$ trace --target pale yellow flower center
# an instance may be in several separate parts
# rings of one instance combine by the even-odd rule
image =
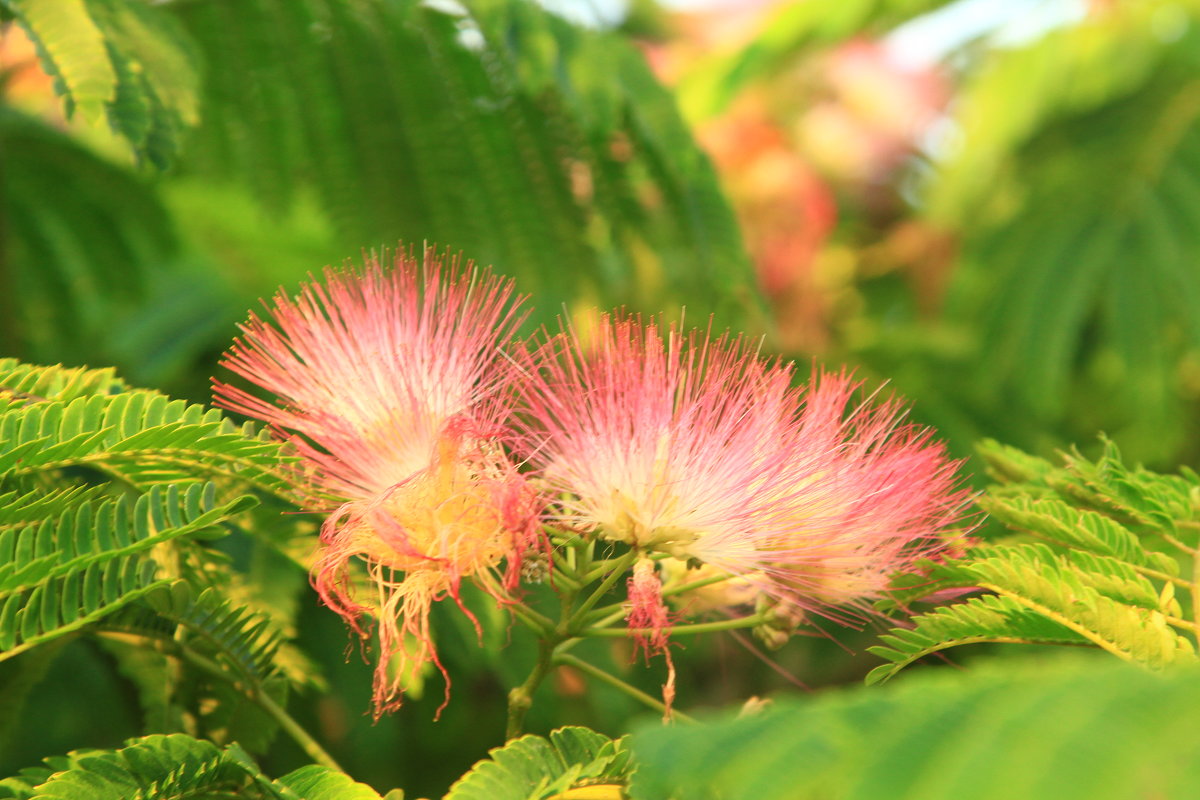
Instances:
[[[357,552],[370,560],[392,569],[407,572],[434,570],[455,576],[466,576],[497,565],[511,545],[511,538],[491,485],[479,473],[478,467],[444,452],[434,467],[391,489],[361,517],[354,535]]]

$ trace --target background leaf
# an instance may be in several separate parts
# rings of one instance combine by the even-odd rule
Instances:
[[[86,119],[95,120],[103,113],[103,108],[115,98],[117,75],[109,59],[104,34],[90,14],[86,0],[4,0],[4,5],[13,12],[39,47],[43,65],[47,73],[56,78],[56,90],[63,96],[69,113],[77,108]]]
[[[193,143],[194,164],[211,173],[249,182],[267,205],[282,210],[307,187],[315,190],[350,252],[360,247],[427,241],[449,247],[515,278],[521,290],[538,295],[540,320],[552,319],[566,302],[628,303],[651,312],[682,301],[726,314],[754,307],[754,292],[737,231],[710,164],[691,139],[668,93],[655,82],[639,53],[612,34],[575,28],[528,2],[474,2],[454,14],[415,1],[346,3],[330,0],[229,2],[220,0],[174,8],[209,62],[226,66],[208,75],[203,125]]]
[[[1119,800],[1135,796],[1188,797],[1200,790],[1200,750],[1189,729],[1191,714],[1200,711],[1200,690],[1194,667],[1157,676],[1120,663],[1084,658],[977,663],[969,673],[929,672],[879,690],[842,692],[809,699],[780,701],[763,713],[740,719],[726,713],[698,726],[645,726],[634,733],[630,745],[639,765],[630,792],[635,800],[723,798],[733,800],[890,798],[932,800],[967,797],[988,799]]]
[[[491,750],[487,760],[482,761],[453,785],[444,800],[545,800],[563,795],[573,788],[587,786],[623,786],[629,775],[628,753],[624,748],[622,740],[614,740],[585,728],[568,727],[552,731],[547,738],[529,735],[508,742],[505,746]]]

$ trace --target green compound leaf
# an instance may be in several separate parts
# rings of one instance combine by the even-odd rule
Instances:
[[[235,797],[256,800],[382,800],[373,790],[330,768],[315,766],[302,768],[275,782],[263,775],[255,762],[236,744],[221,749],[212,743],[180,734],[148,736],[129,740],[123,749],[76,751],[65,756],[46,759],[50,769],[40,768],[27,769],[20,775],[0,782],[0,798],[71,800],[204,800]]]
[[[1010,504],[1020,510],[1020,503],[1048,498],[1059,499],[1078,509],[1102,514],[1140,536],[1161,536],[1166,534],[1183,538],[1196,538],[1195,525],[1200,514],[1196,499],[1200,494],[1200,476],[1185,466],[1178,475],[1157,474],[1142,467],[1126,467],[1116,444],[1102,436],[1103,453],[1093,462],[1073,451],[1062,455],[1063,466],[1059,466],[991,441],[984,441],[976,447],[998,485],[990,490],[993,515],[1008,515]],[[1119,533],[1109,531],[1088,535],[1100,536],[1104,543],[1092,542],[1088,547],[1116,548],[1116,554],[1131,558],[1136,547]],[[1015,516],[1012,524],[1016,527],[1027,527]],[[1063,516],[1066,512],[1059,509],[1054,516]]]
[[[6,409],[0,408],[0,480],[24,478],[54,470],[82,466],[97,468],[142,490],[156,483],[214,478],[229,479],[270,491],[287,492],[287,485],[275,470],[281,461],[278,443],[262,436],[250,426],[237,427],[215,409],[171,399],[156,392],[140,390],[114,395],[79,396],[67,403],[57,401],[13,403]]]
[[[566,727],[551,732],[548,738],[531,735],[523,736],[489,752],[488,759],[477,764],[451,788],[444,800],[548,800],[576,787],[591,786],[622,786],[627,782],[630,771],[629,756],[622,739],[614,740],[583,727]]]
[[[630,746],[638,765],[629,793],[636,800],[853,800],[1013,800],[1125,800],[1136,797],[1188,798],[1200,795],[1200,742],[1194,734],[1194,716],[1200,712],[1200,678],[1195,667],[1155,674],[1113,661],[1080,655],[1073,658],[998,660],[965,671],[933,670],[884,687],[836,692],[810,698],[781,700],[763,713],[739,719],[729,712],[697,726],[646,725],[632,734]]]
[[[247,495],[219,505],[213,484],[154,486],[138,499],[118,498],[101,502],[85,501],[53,518],[0,531],[0,661],[93,623],[166,584],[150,550],[174,539],[203,535],[256,502]]]
[[[349,776],[326,767],[315,765],[311,765],[299,769],[278,779],[277,784],[290,790],[303,800],[382,800],[379,794],[364,784],[353,781]]]
[[[1195,657],[1194,647],[1169,624],[1164,614],[1179,610],[1169,596],[1164,596],[1145,578],[1124,562],[1077,551],[1059,555],[1044,545],[1034,544],[1009,547],[982,547],[937,569],[934,574],[958,576],[953,582],[962,587],[980,587],[1004,597],[1007,603],[971,601],[962,613],[943,609],[915,618],[916,630],[892,629],[890,643],[903,657],[897,661],[890,652],[878,653],[898,663],[875,678],[889,675],[913,659],[907,657],[920,649],[936,650],[977,641],[998,641],[1079,643],[1075,638],[1064,636],[1058,628],[1068,629],[1079,638],[1122,658],[1155,667]],[[1030,613],[1058,625],[1055,628],[1032,623]],[[949,638],[940,644],[926,640],[944,630]],[[975,634],[970,633],[973,623],[979,626]],[[1015,605],[1026,611],[1014,614]]]
[[[200,86],[199,55],[190,39],[171,15],[147,3],[124,0],[87,0],[92,15],[105,34],[109,53],[118,78],[116,95],[108,107],[108,119],[113,128],[129,141],[137,157],[163,170],[170,166],[188,130],[199,122]]]
[[[6,659],[94,623],[116,610],[147,595],[166,583],[158,578],[155,563],[136,556],[125,556],[90,565],[18,590],[2,593],[0,600],[0,660]]]
[[[10,306],[30,357],[53,360],[68,352],[110,363],[109,353],[99,351],[108,331],[134,316],[150,276],[175,260],[180,247],[166,211],[148,185],[132,173],[104,160],[61,131],[8,107],[0,107],[0,149],[22,156],[6,161],[0,184],[6,205],[6,248],[14,267],[7,289],[22,300]]]
[[[956,279],[964,289],[948,313],[980,330],[977,381],[982,390],[1015,403],[1037,421],[1074,425],[1077,431],[1106,427],[1140,447],[1139,456],[1174,461],[1176,441],[1160,434],[1183,420],[1181,365],[1200,348],[1200,328],[1194,311],[1200,301],[1200,280],[1194,267],[1200,250],[1200,85],[1195,78],[1197,8],[1170,5],[1186,34],[1164,39],[1159,29],[1166,3],[1120,3],[1019,47],[997,49],[965,86],[953,119],[963,138],[929,183],[927,212],[937,223],[954,225],[963,233],[963,266]],[[1080,391],[1106,400],[1077,419],[1066,419],[1067,399]]]
[[[65,511],[59,517],[0,531],[0,595],[49,579],[65,576],[79,569],[123,556],[146,552],[158,545],[179,537],[205,535],[212,531],[223,536],[219,524],[256,504],[253,497],[243,496],[225,504],[218,504],[214,484],[178,484],[154,486],[138,499],[121,498],[98,502],[86,501]]]
[[[1063,501],[1051,498],[1033,499],[1026,497],[999,497],[992,495],[980,499],[979,505],[994,518],[1016,529],[1025,530],[1054,543],[1116,558],[1129,563],[1158,570],[1173,575],[1178,573],[1179,563],[1167,554],[1148,550],[1135,534],[1111,518],[1098,512],[1082,510]]]
[[[136,157],[166,169],[180,147],[185,130],[199,122],[199,75],[194,47],[172,17],[149,3],[126,0],[0,0],[15,16],[37,46],[44,70],[55,79],[57,92],[63,97],[68,113],[78,109],[90,123],[106,116],[113,130],[128,140]]]
[[[222,66],[206,75],[203,124],[188,151],[196,174],[214,174],[251,186],[267,206],[281,210],[311,191],[348,247],[428,242],[451,248],[512,277],[525,291],[540,297],[538,322],[552,322],[565,302],[577,306],[626,304],[653,312],[685,302],[703,316],[756,310],[756,285],[732,214],[720,190],[714,170],[683,122],[668,91],[656,82],[641,53],[616,34],[580,29],[524,0],[439,4],[407,0],[296,0],[214,0],[168,6],[198,43],[207,63]]]
[[[1196,635],[1193,583],[1178,576],[1193,575],[1200,516],[1200,481],[1192,471],[1166,476],[1122,465],[1116,446],[1106,441],[1104,453],[1093,463],[1074,453],[1063,456],[1063,467],[988,441],[979,447],[992,476],[999,481],[979,503],[987,512],[1019,533],[1006,544],[981,544],[949,562],[927,565],[927,573],[898,576],[893,597],[879,607],[888,611],[936,590],[974,588],[993,593],[914,617],[912,629],[895,628],[873,652],[891,662],[871,672],[869,682],[883,681],[918,658],[954,646],[979,642],[1012,642],[1093,645],[1124,659],[1155,668],[1196,659],[1194,645],[1182,634]]]
[[[278,722],[245,698],[247,693],[266,696],[282,707],[291,689],[320,685],[320,677],[311,664],[286,639],[286,633],[272,618],[247,608],[221,588],[210,587],[199,591],[184,581],[179,581],[100,621],[94,629],[103,634],[116,635],[110,645],[140,689],[147,714],[170,717],[182,706],[190,710],[204,736],[219,743],[237,742],[251,752],[265,752],[278,732]],[[188,677],[181,681],[178,670],[168,670],[165,663],[149,664],[141,653],[154,654],[161,652],[170,655]],[[179,695],[162,697],[163,686],[180,684]]]
[[[872,684],[887,680],[915,660],[954,646],[989,642],[1085,645],[1091,643],[1084,636],[1009,597],[993,595],[983,595],[915,617],[913,629],[898,628],[880,638],[886,645],[867,648],[870,652],[892,662],[875,668],[867,675],[866,682]]]
[[[102,118],[105,106],[116,97],[117,75],[109,58],[103,33],[90,14],[86,0],[3,0],[3,4],[16,15],[18,21],[38,46],[43,67],[55,80],[58,93],[64,97],[68,111],[77,110],[88,120],[94,122]]]
[[[66,402],[81,397],[113,394],[125,391],[129,388],[122,380],[116,377],[115,370],[110,367],[97,369],[56,366],[38,366],[24,363],[12,358],[1,358],[0,363],[0,399],[6,403],[54,400]]]

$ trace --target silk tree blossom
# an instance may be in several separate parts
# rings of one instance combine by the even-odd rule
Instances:
[[[462,578],[506,567],[497,595],[514,588],[523,552],[538,542],[540,502],[501,448],[508,409],[504,400],[511,377],[503,351],[520,321],[511,282],[426,252],[423,263],[400,252],[389,271],[372,256],[362,272],[326,270],[324,282],[307,284],[296,297],[277,294],[265,320],[253,314],[223,365],[278,398],[272,403],[231,385],[219,383],[214,390],[220,405],[270,423],[300,457],[295,477],[309,509],[331,511],[321,530],[322,546],[313,569],[313,583],[323,601],[365,638],[364,615],[375,617],[379,648],[374,687],[376,715],[399,705],[404,682],[430,661],[442,670],[430,634],[428,616],[432,603],[450,595],[457,603]],[[373,588],[366,594],[356,587],[351,564],[362,561]]]
[[[894,400],[853,404],[862,386],[845,373],[814,374],[784,446],[788,450],[823,454],[800,469],[784,471],[774,491],[765,498],[774,532],[758,546],[773,557],[764,566],[764,591],[796,609],[838,616],[836,609],[849,607],[860,613],[885,593],[893,573],[911,568],[916,560],[937,557],[957,541],[950,531],[962,518],[970,496],[959,487],[955,462],[949,460],[942,445],[933,441],[931,431],[904,422],[904,409]]]
[[[537,369],[523,385],[526,411],[523,435],[531,460],[554,489],[566,494],[556,509],[560,521],[639,548],[665,552],[686,558],[717,540],[744,539],[738,532],[753,527],[753,512],[746,499],[763,491],[766,478],[782,469],[781,453],[774,443],[781,431],[781,413],[793,392],[788,369],[763,363],[742,343],[723,338],[714,342],[633,320],[602,316],[589,344],[572,334],[555,337],[535,354]]]
[[[738,599],[762,595],[787,608],[837,615],[836,606],[860,606],[884,591],[889,575],[941,550],[965,499],[955,486],[954,466],[926,432],[903,423],[896,404],[849,406],[857,386],[848,376],[816,374],[807,389],[792,388],[791,366],[763,360],[743,342],[724,337],[714,340],[638,320],[603,317],[589,342],[567,331],[536,352],[537,371],[525,387],[523,436],[531,460],[561,498],[553,512],[565,526],[591,530],[645,552],[656,551],[735,577]],[[630,588],[630,619],[669,625],[645,567]],[[642,645],[665,651],[665,639],[653,632]]]

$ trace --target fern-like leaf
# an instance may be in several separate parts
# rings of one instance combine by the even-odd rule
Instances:
[[[1017,544],[980,544],[956,559],[925,564],[925,573],[897,576],[895,595],[879,607],[888,612],[933,590],[978,588],[995,593],[915,617],[913,630],[896,629],[875,652],[893,662],[872,672],[872,680],[885,679],[916,658],[947,647],[978,641],[1089,643],[1125,659],[1154,667],[1196,659],[1194,645],[1180,633],[1195,635],[1195,607],[1196,588],[1179,574],[1195,574],[1188,561],[1194,559],[1200,482],[1194,474],[1162,475],[1124,465],[1114,444],[1106,440],[1103,455],[1091,462],[1074,453],[1064,455],[1062,467],[990,441],[979,447],[996,484],[979,503],[992,517],[1018,532]],[[1027,542],[1030,535],[1042,541]]]
[[[117,377],[112,367],[95,369],[87,368],[71,368],[60,365],[52,366],[41,366],[28,364],[12,358],[0,358],[0,399],[21,404],[51,400],[66,402],[82,397],[113,394],[128,390],[128,385]]]
[[[4,593],[0,610],[0,660],[6,659],[94,623],[116,610],[164,586],[166,582],[158,578],[155,563],[135,556],[126,556],[91,565],[59,577],[50,578],[35,585]]]
[[[670,94],[657,83],[640,53],[615,34],[579,29],[525,0],[494,0],[450,5],[401,0],[272,2],[268,0],[219,0],[169,5],[203,49],[206,61],[226,65],[206,76],[205,125],[197,132],[194,167],[249,183],[268,206],[285,209],[296,195],[314,189],[346,242],[437,241],[515,278],[525,290],[545,297],[546,320],[563,303],[582,296],[657,310],[684,301],[721,312],[755,304],[755,285],[732,214],[719,189],[714,170],[681,120]]]
[[[162,273],[175,274],[182,264],[181,245],[167,211],[151,187],[129,170],[111,163],[44,122],[3,105],[0,109],[0,150],[22,155],[6,162],[0,186],[6,208],[6,257],[9,263],[0,308],[10,317],[5,324],[27,359],[51,362],[66,358],[104,364],[119,363],[112,344],[112,331],[135,325],[147,313],[144,306],[150,287]]]
[[[988,642],[1082,645],[1091,644],[1087,638],[1010,597],[993,595],[983,595],[915,617],[913,628],[898,628],[879,638],[886,644],[867,648],[870,652],[891,662],[875,668],[867,675],[866,682],[872,684],[887,680],[915,660],[954,646]]]
[[[546,800],[564,795],[573,788],[602,785],[624,787],[630,773],[629,756],[622,740],[614,740],[583,727],[566,727],[551,732],[548,738],[531,735],[521,737],[491,751],[488,759],[480,762],[451,787],[444,800]]]
[[[44,70],[56,79],[56,89],[64,98],[69,112],[77,109],[88,121],[96,121],[102,117],[106,105],[114,100],[116,95],[117,76],[109,58],[103,33],[90,14],[86,0],[4,0],[4,5],[13,13],[38,47]]]
[[[37,768],[24,771],[20,776],[0,782],[0,797],[66,800],[182,800],[186,798],[244,798],[254,800],[382,800],[373,790],[328,767],[305,767],[275,781],[262,774],[256,762],[235,743],[221,748],[212,743],[180,734],[148,736],[130,740],[121,749],[80,751],[46,760],[50,769]]]
[[[963,285],[976,284],[979,290],[950,309],[952,316],[981,327],[977,385],[1041,421],[1072,425],[1064,399],[1078,392],[1105,397],[1078,430],[1117,429],[1142,458],[1172,460],[1181,439],[1160,434],[1180,426],[1183,392],[1177,386],[1180,360],[1200,349],[1200,280],[1193,266],[1200,252],[1200,142],[1200,91],[1193,81],[1196,9],[1181,10],[1188,35],[1165,41],[1157,32],[1157,4],[1121,4],[1020,47],[999,49],[967,84],[957,106],[956,121],[965,138],[929,185],[928,211],[941,224],[957,224],[964,234]]]
[[[276,784],[287,789],[303,800],[381,800],[380,795],[364,784],[356,782],[348,776],[323,766],[311,765],[299,769],[278,779]]]
[[[1014,547],[993,547],[982,550],[968,562],[955,565],[965,576],[965,581],[1004,595],[1079,633],[1097,645],[1121,657],[1155,666],[1160,666],[1195,654],[1192,646],[1169,625],[1158,605],[1159,596],[1149,583],[1115,560],[1092,556],[1084,568],[1072,559],[1058,556],[1042,544]],[[1128,594],[1140,594],[1137,605],[1127,602]]]
[[[95,630],[116,635],[116,643],[170,654],[187,670],[190,680],[180,682],[177,672],[161,669],[141,670],[136,655],[130,665],[135,681],[149,683],[142,690],[149,701],[146,712],[165,711],[170,715],[180,707],[190,709],[205,736],[217,742],[238,742],[252,752],[266,751],[278,729],[277,721],[246,697],[266,697],[284,706],[290,688],[319,685],[320,679],[312,666],[284,638],[284,632],[268,617],[245,608],[213,586],[198,592],[181,580],[168,589],[103,620]],[[157,696],[164,683],[180,686],[180,695],[166,698]]]
[[[273,471],[280,461],[278,443],[258,435],[251,427],[238,428],[219,412],[149,391],[132,391],[110,396],[98,395],[77,397],[68,403],[54,401],[27,404],[0,414],[0,480],[18,478],[74,466],[88,466],[103,470],[141,489],[157,483],[218,477],[283,493],[287,484]]]
[[[196,538],[223,532],[218,526],[256,502],[246,495],[219,504],[213,484],[156,486],[136,499],[125,497],[100,501],[88,499],[53,517],[0,530],[0,660],[85,627],[166,585],[151,551],[160,545],[186,537]]]
[[[1154,675],[1114,661],[1074,654],[1071,658],[1000,659],[975,665],[968,671],[932,670],[886,686],[779,700],[764,712],[749,716],[728,711],[696,726],[646,724],[633,732],[630,745],[638,764],[629,792],[635,800],[826,800],[833,798],[916,800],[1124,800],[1136,797],[1188,798],[1200,795],[1200,742],[1194,734],[1195,715],[1200,714],[1200,688],[1196,667]]]
[[[980,506],[994,518],[1014,528],[1026,530],[1057,544],[1116,558],[1135,565],[1154,569],[1170,575],[1178,574],[1179,563],[1167,554],[1147,549],[1136,535],[1109,517],[1100,513],[1076,508],[1063,501],[1051,498],[1031,499],[1024,497],[1003,498],[991,496],[979,499]]]
[[[146,552],[158,545],[183,536],[198,536],[214,529],[221,523],[256,503],[251,496],[243,496],[224,504],[217,503],[215,487],[210,483],[182,487],[178,484],[155,486],[135,500],[122,498],[94,504],[87,500],[58,517],[22,527],[0,531],[0,596],[46,580],[63,577],[79,570],[115,559]]]
[[[78,109],[92,123],[106,115],[111,127],[128,140],[137,156],[165,168],[177,150],[184,130],[198,121],[199,77],[194,50],[171,16],[144,3],[121,0],[3,0],[38,48],[44,70],[55,78],[57,91],[63,96],[68,113]]]

